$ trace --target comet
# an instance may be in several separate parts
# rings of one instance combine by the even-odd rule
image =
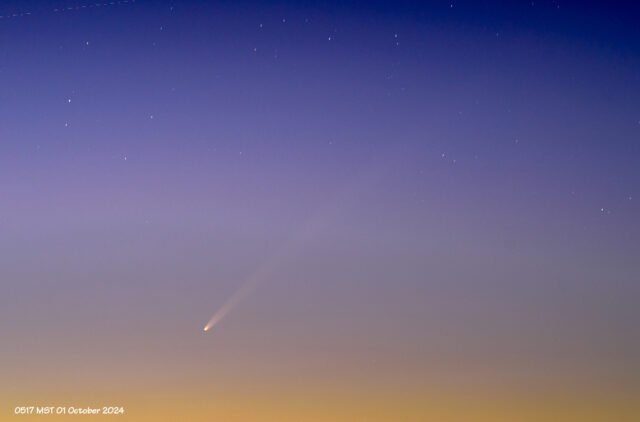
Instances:
[[[211,330],[246,297],[255,290],[255,288],[273,272],[279,265],[284,260],[291,255],[291,252],[295,246],[299,244],[302,239],[308,236],[309,225],[291,239],[275,253],[249,277],[239,289],[233,293],[221,307],[215,313],[204,327],[204,332]]]
[[[311,216],[307,222],[299,227],[282,246],[278,249],[259,267],[250,276],[223,304],[214,314],[202,330],[206,333],[210,331],[217,325],[232,311],[237,307],[239,303],[249,295],[281,265],[295,256],[301,250],[303,245],[314,237],[327,226],[331,219],[337,213],[345,210],[345,198],[348,202],[355,199],[352,191],[360,185],[358,182],[380,166],[371,166],[370,168],[342,189],[340,193],[330,207],[322,207],[322,211],[317,212]]]
[[[224,319],[232,310],[236,308],[241,301],[249,295],[284,262],[291,259],[301,248],[301,245],[306,242],[326,226],[327,218],[321,218],[322,214],[318,213],[304,224],[252,274],[227,300],[215,313],[204,327],[204,332],[208,332]]]
[[[233,294],[218,310],[212,317],[204,328],[204,331],[207,332],[220,322],[225,316],[237,306],[239,302],[243,299],[254,289],[258,282],[258,278],[253,278],[255,279],[249,281]]]

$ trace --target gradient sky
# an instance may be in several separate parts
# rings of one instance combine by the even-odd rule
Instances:
[[[137,1],[103,5],[77,0],[1,1],[0,7],[0,420],[24,420],[13,414],[15,406],[124,406],[129,421],[581,421],[633,421],[640,410],[640,240],[640,7],[622,2],[510,1],[353,2]],[[203,333],[203,326],[240,288],[242,299],[211,331]]]

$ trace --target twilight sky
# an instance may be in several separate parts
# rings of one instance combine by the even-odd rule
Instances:
[[[124,406],[124,421],[541,421],[633,421],[640,409],[640,237],[640,7],[625,2],[491,1],[370,2],[128,1],[115,2],[10,0],[0,2],[0,420],[17,420],[15,406]],[[202,329],[220,308],[229,310],[208,333]]]

